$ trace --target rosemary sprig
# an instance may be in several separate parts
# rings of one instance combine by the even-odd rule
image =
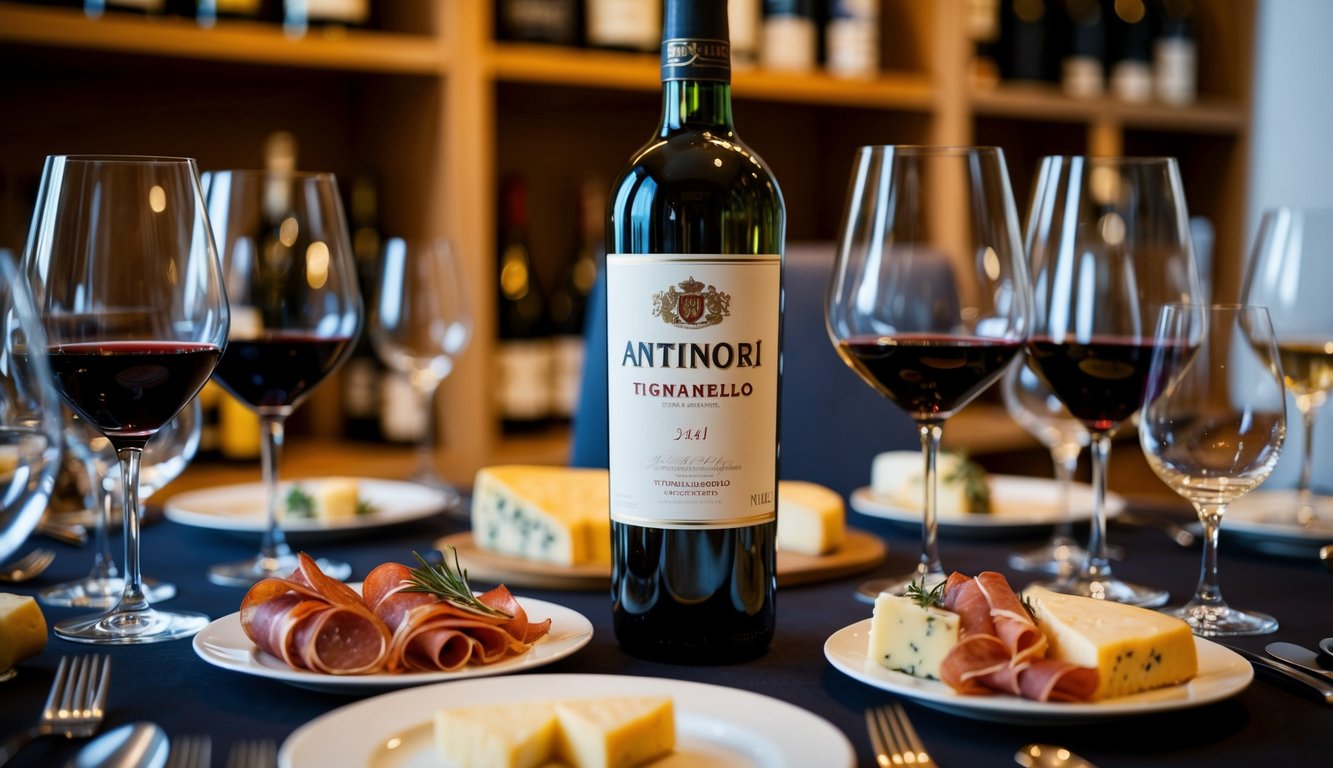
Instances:
[[[924,581],[913,580],[906,588],[905,595],[913,600],[920,608],[942,607],[945,586],[946,582],[939,582],[929,589],[924,588]]]
[[[990,514],[991,508],[989,488],[986,479],[985,470],[978,464],[968,459],[966,453],[957,452],[958,461],[953,471],[943,477],[944,482],[961,482],[968,502],[968,511],[975,514]]]
[[[512,618],[512,615],[489,606],[479,600],[474,594],[467,582],[467,572],[459,566],[456,548],[446,546],[446,554],[439,565],[431,565],[417,551],[412,553],[421,566],[411,571],[408,580],[411,584],[403,591],[428,593],[456,607],[491,617]],[[451,551],[453,555],[453,566],[449,566],[448,555]]]

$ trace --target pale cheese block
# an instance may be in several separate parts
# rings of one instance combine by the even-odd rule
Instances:
[[[559,727],[557,737],[557,752],[560,758],[576,768],[631,768],[671,753],[675,744],[674,707],[670,697],[650,696],[559,701],[556,705]]]
[[[909,597],[883,593],[877,596],[874,606],[869,640],[868,655],[883,667],[917,677],[939,681],[941,664],[951,648],[957,644],[959,637],[959,616],[955,613],[934,607],[922,607]]]
[[[846,535],[844,502],[842,496],[831,489],[811,482],[783,480],[779,482],[777,544],[780,550],[809,555],[823,555],[834,551],[842,545]]]
[[[925,506],[924,457],[920,451],[890,451],[877,454],[872,461],[871,476],[871,490],[877,496],[905,509],[920,510]],[[941,517],[961,517],[970,514],[984,514],[989,512],[989,493],[983,498],[969,498],[967,484],[961,479],[965,465],[975,472],[984,472],[957,453],[942,451],[937,455],[937,514]]]
[[[47,626],[43,613],[33,597],[0,592],[0,674],[9,671],[20,661],[39,654],[44,650],[47,640]]]
[[[314,498],[314,510],[317,518],[323,520],[334,520],[354,518],[357,514],[359,488],[356,480],[348,478],[328,478],[312,483],[313,487],[305,490]]]
[[[609,484],[607,470],[525,465],[505,465],[481,468],[475,478],[471,515],[474,542],[479,547],[502,554],[561,565],[610,564]]]
[[[1099,674],[1099,684],[1093,696],[1098,700],[1123,696],[1187,681],[1197,674],[1196,647],[1190,626],[1178,618],[1152,610],[1086,597],[1060,594],[1035,586],[1024,590],[1023,597],[1033,610],[1036,621],[1049,640],[1048,656],[1084,667],[1095,667]]]
[[[547,765],[554,752],[557,723],[554,703],[539,702],[456,708],[439,711],[435,713],[435,732],[436,746],[451,768],[530,768]]]

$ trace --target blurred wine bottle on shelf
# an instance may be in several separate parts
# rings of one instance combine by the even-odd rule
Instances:
[[[281,18],[281,8],[282,0],[198,0],[195,13],[197,21],[201,26],[213,26],[220,20],[236,20],[266,22],[278,22]]]
[[[1112,94],[1123,101],[1139,103],[1151,101],[1153,88],[1152,63],[1153,26],[1149,7],[1144,0],[1113,0],[1111,6],[1113,13],[1108,14],[1110,48],[1111,46],[1110,85]]]
[[[999,57],[1001,37],[1000,0],[967,0],[965,8],[965,29],[971,48],[968,77],[972,85],[979,88],[993,88],[1000,79]]]
[[[825,26],[825,68],[833,76],[853,78],[874,78],[880,72],[881,29],[880,6],[878,0],[827,0],[828,11]]]
[[[343,435],[352,440],[376,442],[385,438],[381,430],[381,410],[385,401],[383,390],[386,369],[373,348],[367,330],[364,326],[350,356],[341,372],[343,427]],[[378,186],[374,176],[365,173],[355,176],[350,186],[348,210],[359,287],[367,311],[374,305],[382,237],[378,217]]]
[[[311,29],[329,30],[334,29],[362,28],[369,25],[371,13],[370,0],[283,0],[284,8],[283,24],[289,34],[303,34]]]
[[[761,0],[728,0],[728,20],[731,37],[731,50],[733,68],[751,68],[758,64],[760,55],[760,32],[763,15]]]
[[[1056,0],[1003,0],[1001,7],[1001,21],[1000,72],[1003,80],[1011,82],[1056,82],[1058,77],[1052,64],[1052,31],[1055,25],[1052,5]]]
[[[586,0],[585,11],[585,37],[587,45],[591,47],[642,52],[656,51],[660,40],[661,26],[661,0]]]
[[[1197,96],[1197,48],[1194,26],[1194,3],[1190,0],[1160,0],[1157,7],[1158,26],[1153,46],[1153,68],[1154,90],[1157,99],[1168,104],[1184,105],[1193,103]]]
[[[495,9],[495,32],[497,39],[504,41],[578,46],[582,42],[580,10],[582,4],[577,0],[498,0]]]
[[[382,394],[378,413],[377,432],[385,442],[406,445],[414,445],[420,442],[425,434],[428,419],[435,417],[423,409],[407,374],[395,371],[385,371],[380,380]]]
[[[1061,63],[1061,80],[1063,92],[1078,99],[1101,96],[1105,91],[1106,25],[1101,0],[1064,0],[1067,45]]]
[[[547,321],[546,298],[534,269],[531,253],[525,182],[520,176],[510,176],[501,183],[501,223],[498,286],[498,340],[496,393],[503,429],[507,432],[532,432],[548,426],[551,407],[552,344]]]
[[[167,7],[167,0],[86,0],[83,4],[84,12],[90,18],[97,18],[108,12],[123,13],[148,16],[165,14]]]
[[[818,38],[819,26],[815,0],[763,0],[763,9],[760,60],[764,69],[793,72],[812,72],[818,65]]]
[[[552,378],[551,413],[553,420],[561,424],[572,421],[578,401],[585,355],[584,325],[589,297],[605,254],[605,180],[589,178],[581,182],[577,199],[578,240],[571,257],[562,267],[556,284],[551,293],[549,315],[552,332]]]

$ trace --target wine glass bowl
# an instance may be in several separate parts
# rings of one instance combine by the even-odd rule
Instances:
[[[1139,426],[1140,442],[1150,467],[1164,482],[1194,506],[1203,526],[1204,549],[1200,579],[1192,600],[1166,611],[1183,619],[1201,636],[1228,636],[1272,633],[1279,625],[1273,617],[1231,608],[1222,597],[1217,563],[1218,530],[1228,505],[1262,483],[1275,467],[1286,433],[1285,398],[1278,351],[1267,311],[1262,307],[1231,305],[1169,305],[1163,308]]]
[[[66,405],[111,442],[119,459],[122,514],[126,533],[125,584],[118,602],[108,613],[58,622],[54,630],[59,637],[79,642],[110,644],[148,643],[192,635],[208,623],[207,615],[186,611],[163,611],[151,606],[140,575],[139,509],[141,461],[146,444],[196,395],[211,374],[226,343],[230,315],[194,160],[186,158],[111,156],[51,156],[46,159],[24,260],[24,271],[37,299],[56,385]]]
[[[918,425],[926,471],[921,556],[915,571],[905,577],[857,589],[859,594],[887,591],[902,593],[913,580],[929,586],[946,578],[937,550],[936,461],[943,423],[999,378],[1022,344],[1027,330],[1030,288],[1004,157],[998,148],[873,146],[858,150],[826,302],[826,327],[841,358],[869,385],[911,416]],[[965,208],[964,227],[946,223],[960,203]]]
[[[1189,234],[1187,209],[1174,158],[1046,157],[1041,163],[1033,194],[1026,234],[1034,288],[1033,326],[1026,350],[1030,365],[1089,432],[1093,474],[1094,508],[1087,556],[1076,574],[1043,584],[1053,590],[1144,606],[1158,606],[1170,599],[1166,590],[1124,581],[1112,574],[1106,540],[1106,475],[1112,435],[1139,410],[1154,346],[1154,331],[1160,307],[1173,302],[1197,302],[1201,294],[1197,266]]]
[[[351,240],[334,176],[323,172],[226,170],[206,173],[203,178],[206,203],[214,228],[233,316],[230,339],[215,372],[216,381],[260,416],[267,524],[258,555],[244,561],[210,566],[207,578],[221,585],[249,586],[267,577],[286,577],[298,564],[279,525],[279,467],[286,418],[349,356],[362,324],[363,311],[352,254]],[[320,568],[332,578],[346,579],[351,567],[339,561],[319,560]]]

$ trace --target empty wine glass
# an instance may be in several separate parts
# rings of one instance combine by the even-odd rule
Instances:
[[[1218,574],[1218,531],[1227,506],[1262,483],[1276,465],[1286,433],[1285,398],[1277,344],[1266,308],[1236,305],[1172,305],[1162,310],[1139,426],[1140,443],[1151,468],[1163,481],[1194,506],[1203,525],[1204,545],[1200,578],[1193,598],[1181,607],[1164,610],[1185,620],[1199,636],[1228,636],[1264,634],[1277,630],[1277,620],[1265,614],[1244,612],[1229,606],[1222,596]]]
[[[1315,519],[1316,499],[1312,489],[1313,447],[1315,440],[1315,417],[1333,387],[1333,305],[1328,296],[1328,281],[1333,272],[1328,266],[1333,247],[1333,210],[1283,207],[1265,211],[1241,291],[1243,303],[1268,307],[1276,335],[1278,352],[1286,385],[1302,418],[1302,449],[1296,508],[1281,514],[1282,521],[1310,525]]]
[[[858,593],[888,591],[901,594],[913,580],[929,588],[946,578],[937,549],[937,453],[945,421],[998,379],[1023,344],[1029,320],[1030,286],[1004,155],[998,148],[877,146],[860,148],[855,159],[846,209],[826,301],[826,325],[841,358],[870,386],[913,417],[919,428],[925,471],[921,556],[914,573],[860,587]]]
[[[116,605],[106,614],[63,621],[55,625],[56,635],[79,642],[122,644],[153,642],[192,635],[209,622],[202,613],[154,609],[144,591],[140,571],[139,501],[141,460],[147,442],[197,394],[215,367],[227,339],[228,306],[194,161],[187,158],[100,156],[50,156],[45,164],[24,262],[25,273],[32,284],[47,335],[55,381],[66,404],[112,443],[119,459],[122,482],[121,505],[126,534],[125,586]]]
[[[64,434],[66,449],[80,461],[88,474],[93,517],[93,566],[87,576],[40,590],[37,597],[43,603],[60,606],[107,608],[114,604],[124,585],[112,555],[108,533],[108,521],[119,493],[120,471],[115,451],[108,439],[72,412],[66,412]],[[146,443],[141,461],[140,485],[141,519],[143,514],[143,503],[154,493],[179,476],[197,452],[202,426],[202,407],[196,397]],[[150,603],[157,603],[171,598],[177,593],[174,585],[142,576],[143,589]]]
[[[418,400],[417,412],[426,421],[418,447],[418,462],[412,480],[443,491],[447,508],[458,509],[460,498],[456,490],[439,475],[433,458],[436,416],[433,399],[441,383],[452,371],[455,361],[471,340],[473,322],[463,266],[450,241],[443,238],[408,239],[391,237],[385,243],[375,309],[371,312],[370,331],[372,343],[378,355],[390,369],[406,375]]]
[[[259,553],[245,561],[210,566],[207,578],[220,585],[248,586],[268,577],[285,577],[297,568],[297,561],[278,523],[279,468],[286,418],[348,357],[364,316],[348,231],[335,176],[319,172],[230,170],[205,173],[203,181],[207,206],[216,236],[233,316],[231,335],[215,375],[220,384],[259,415],[262,423],[262,472],[266,501],[266,526]],[[319,567],[332,578],[345,579],[352,573],[347,563],[320,558]]]
[[[1057,505],[1061,518],[1054,528],[1051,538],[1045,545],[1025,552],[1010,554],[1010,566],[1021,571],[1051,573],[1067,578],[1087,555],[1073,538],[1071,514],[1071,489],[1080,453],[1089,443],[1090,437],[1087,431],[1028,364],[1025,355],[1010,364],[1002,381],[1002,397],[1009,415],[1050,452],[1058,488]]]
[[[61,456],[59,401],[45,354],[46,342],[27,284],[21,280],[8,252],[0,249],[0,562],[8,560],[26,541],[38,524],[53,490]],[[8,670],[0,670],[1,680]]]

